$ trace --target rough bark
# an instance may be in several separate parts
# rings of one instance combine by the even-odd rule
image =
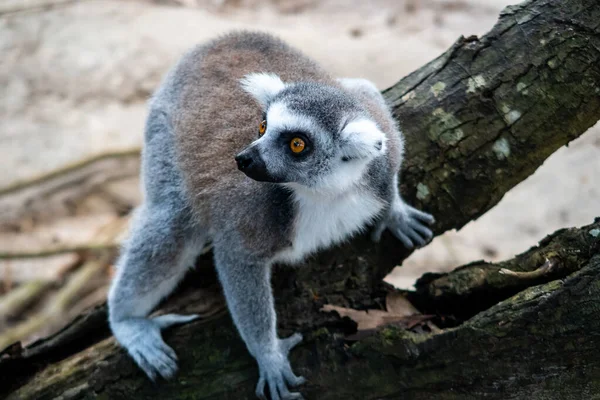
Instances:
[[[341,332],[344,321],[308,331],[303,344],[291,354],[297,371],[310,378],[302,390],[309,399],[461,399],[470,398],[513,399],[569,399],[596,398],[600,392],[600,362],[596,350],[600,344],[600,323],[597,317],[600,305],[600,218],[595,223],[581,228],[561,230],[546,238],[536,247],[510,261],[498,264],[473,263],[448,274],[424,277],[412,299],[425,304],[436,304],[440,299],[453,305],[445,305],[445,314],[462,312],[463,303],[473,302],[473,293],[489,291],[493,293],[512,291],[518,294],[497,303],[456,327],[432,333],[416,333],[389,326],[367,333],[357,341],[347,341]],[[10,395],[8,399],[98,398],[115,399],[193,398],[198,399],[254,399],[253,389],[257,376],[255,365],[225,313],[219,311],[215,316],[167,334],[167,339],[180,354],[181,370],[175,381],[150,384],[112,339],[107,339],[65,360],[47,367]],[[520,272],[537,270],[548,258],[554,260],[553,267],[535,277],[500,274],[502,268]],[[18,363],[14,359],[11,370],[6,369],[1,373],[17,376]],[[106,317],[101,310],[94,313],[96,319]],[[66,346],[77,341],[67,334]],[[40,358],[30,352],[27,362]],[[474,304],[469,307],[483,309],[485,305]],[[76,331],[82,332],[80,319]]]
[[[346,398],[463,399],[468,397],[506,399],[568,399],[593,398],[600,388],[600,363],[594,352],[600,343],[600,325],[596,317],[600,296],[599,221],[588,227],[558,232],[535,249],[501,266],[482,263],[470,265],[444,276],[425,275],[410,298],[425,312],[435,312],[444,329],[440,333],[418,334],[390,326],[352,344],[344,340],[344,335],[353,331],[354,324],[331,313],[318,312],[325,303],[354,308],[381,308],[386,289],[380,280],[409,254],[388,234],[378,246],[363,238],[321,254],[298,269],[277,269],[273,280],[281,335],[300,330],[307,340],[291,355],[294,368],[310,380],[302,390],[307,398],[332,399]],[[600,118],[600,4],[596,0],[536,0],[506,9],[493,30],[482,38],[460,38],[449,51],[384,92],[407,136],[407,154],[401,189],[406,199],[437,216],[436,233],[461,227],[496,204],[505,192],[532,173],[553,151],[583,133]],[[92,345],[106,334],[105,309],[94,310],[56,336],[25,349],[9,348],[0,360],[0,389],[13,398],[153,398],[252,399],[258,373],[221,304],[214,304],[212,316],[165,335],[180,356],[180,374],[173,382],[151,385],[111,338]],[[188,310],[199,297],[198,291],[185,291],[168,308]],[[210,288],[214,281],[209,255],[199,260],[199,275]],[[529,273],[543,266],[547,256],[553,263],[534,273],[520,276],[498,273],[499,267]]]

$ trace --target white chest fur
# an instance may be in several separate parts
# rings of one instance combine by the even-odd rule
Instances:
[[[277,254],[274,261],[279,262],[295,263],[301,261],[308,255],[320,249],[326,248],[348,239],[365,228],[367,224],[375,219],[380,213],[386,204],[366,191],[357,190],[333,197],[315,194],[295,192],[294,196],[297,204],[297,214],[294,224],[293,245]]]

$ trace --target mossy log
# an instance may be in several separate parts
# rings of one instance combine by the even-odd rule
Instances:
[[[435,314],[441,332],[419,333],[388,326],[352,342],[346,338],[357,326],[346,318],[319,311],[325,303],[358,309],[383,308],[387,289],[381,279],[409,254],[388,234],[376,245],[364,237],[322,253],[298,268],[277,268],[273,280],[281,336],[301,330],[306,340],[290,354],[295,371],[309,378],[302,390],[307,399],[463,399],[472,398],[513,399],[567,399],[600,398],[600,359],[594,352],[600,345],[600,279],[600,220],[584,228],[559,231],[528,252],[501,265],[474,263],[445,275],[425,275],[408,296],[423,312]],[[533,0],[506,9],[491,32],[481,38],[461,38],[444,54],[384,92],[407,137],[407,156],[400,190],[408,201],[436,215],[436,233],[463,226],[495,205],[508,190],[531,174],[553,151],[582,134],[600,118],[600,3],[596,0]],[[258,370],[233,327],[216,290],[214,273],[209,254],[198,260],[198,270],[187,281],[187,287],[164,306],[167,310],[191,311],[198,302],[208,309],[207,318],[166,333],[166,339],[180,355],[180,372],[172,382],[151,383],[107,334],[105,307],[93,310],[56,335],[22,350],[17,344],[0,354],[0,393],[11,399],[150,398],[253,399]],[[203,288],[193,290],[192,283],[202,282]]]

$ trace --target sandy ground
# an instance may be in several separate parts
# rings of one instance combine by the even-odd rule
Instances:
[[[356,0],[278,0],[196,1],[192,0],[138,1],[113,1],[5,0],[0,8],[0,189],[98,153],[140,146],[145,115],[145,102],[167,69],[186,50],[197,43],[232,29],[253,29],[273,32],[306,52],[337,75],[369,78],[383,89],[443,52],[461,35],[483,34],[491,28],[506,0],[381,0],[368,2]],[[436,239],[430,246],[415,253],[392,277],[393,283],[408,287],[421,272],[444,270],[477,259],[500,260],[524,250],[557,228],[588,223],[600,213],[600,130],[597,126],[577,141],[553,155],[534,175],[509,193],[496,208],[458,232],[451,232]]]

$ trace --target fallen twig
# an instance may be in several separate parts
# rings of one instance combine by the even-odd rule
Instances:
[[[139,155],[141,150],[138,148],[133,148],[131,149],[104,153],[96,155],[90,157],[67,165],[63,167],[30,179],[19,181],[6,187],[0,189],[0,196],[12,193],[41,183],[73,172],[99,161],[112,158],[121,158]]]
[[[515,277],[521,279],[536,279],[547,275],[553,272],[560,266],[560,262],[557,258],[553,257],[554,258],[547,259],[543,265],[537,269],[533,271],[514,271],[507,269],[503,268],[498,271],[501,274]]]
[[[70,304],[81,295],[81,294],[87,287],[90,280],[95,276],[103,271],[109,260],[106,254],[97,259],[93,260],[86,263],[70,277],[67,283],[56,295],[49,299],[46,307],[40,312],[22,323],[10,328],[0,335],[0,348],[4,348],[13,343],[22,340],[38,330],[51,328],[58,321],[63,321],[59,316],[65,312]]]
[[[14,259],[37,258],[47,257],[50,256],[67,253],[100,251],[101,250],[112,250],[117,248],[119,244],[115,242],[110,243],[97,243],[74,246],[59,247],[46,249],[39,249],[31,251],[5,252],[0,252],[0,259]]]
[[[22,284],[2,297],[0,297],[0,321],[14,315],[18,314],[42,296],[53,283],[50,281],[37,280]]]

